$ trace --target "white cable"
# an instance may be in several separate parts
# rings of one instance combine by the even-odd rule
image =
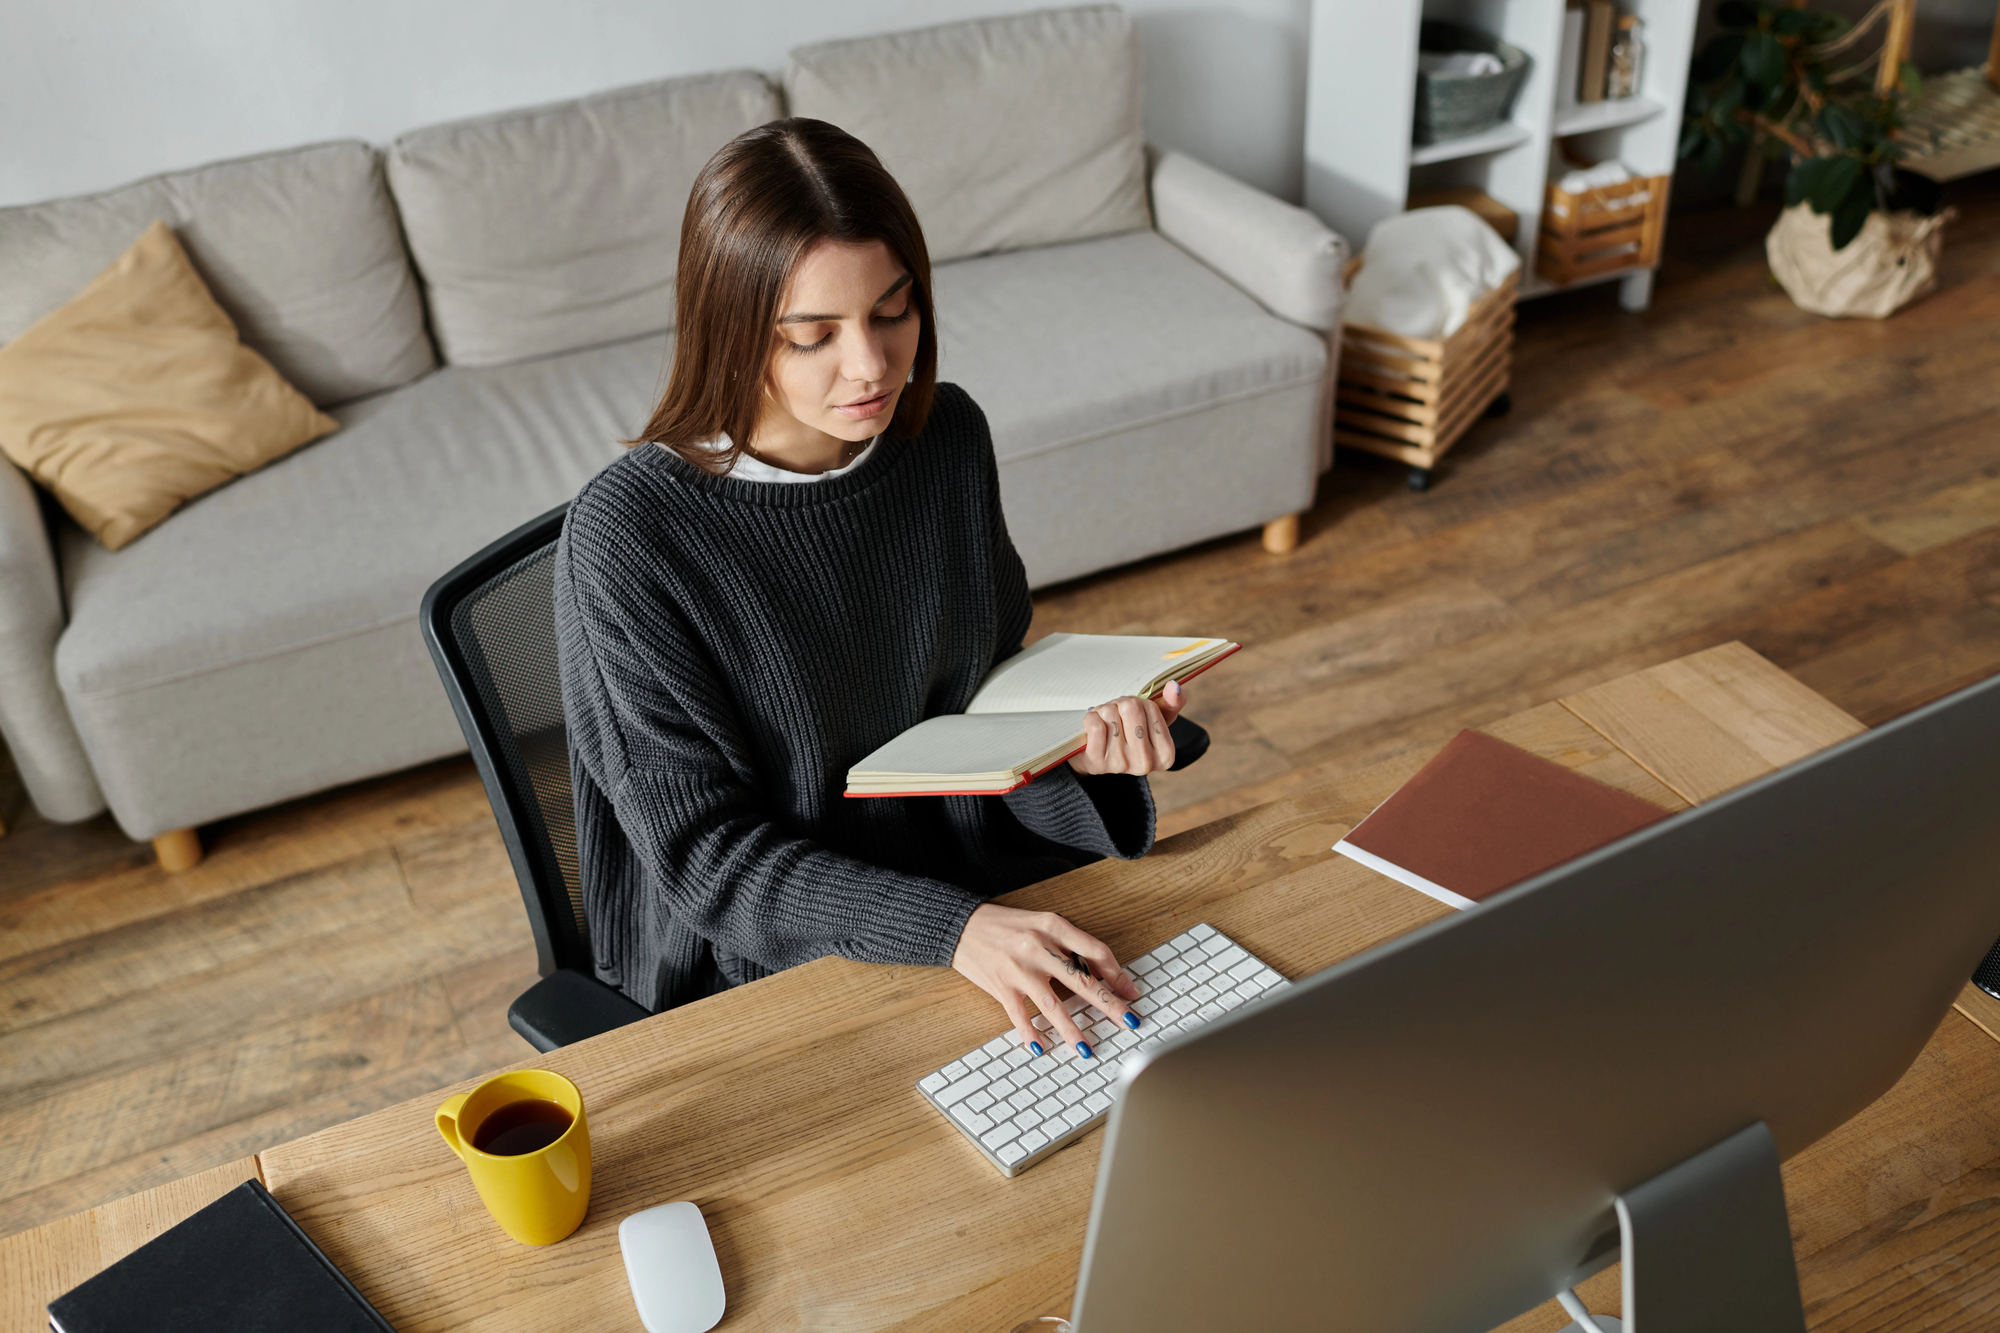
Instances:
[[[1557,1300],[1567,1314],[1587,1333],[1607,1333],[1572,1290],[1566,1288],[1557,1292]]]

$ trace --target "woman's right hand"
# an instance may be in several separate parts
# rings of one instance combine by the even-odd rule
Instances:
[[[1136,984],[1105,945],[1055,913],[1026,911],[985,902],[967,920],[953,959],[953,968],[1000,1001],[1023,1045],[1038,1055],[1043,1053],[1042,1033],[1033,1026],[1033,1010],[1040,1010],[1056,1036],[1086,1059],[1095,1058],[1085,1037],[1066,1009],[1054,983],[1082,996],[1108,1017],[1136,1030],[1141,1021],[1126,1005],[1140,996]]]

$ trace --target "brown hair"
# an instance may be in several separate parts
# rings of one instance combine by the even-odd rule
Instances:
[[[682,226],[677,275],[677,341],[667,388],[637,442],[658,442],[707,472],[727,473],[749,441],[756,423],[786,284],[805,255],[822,240],[883,243],[912,273],[911,298],[922,322],[912,378],[901,394],[887,433],[908,438],[923,428],[933,401],[937,358],[927,250],[918,220],[903,191],[867,146],[830,123],[788,117],[738,135],[711,158],[694,181]],[[733,446],[724,452],[701,447],[726,433]]]

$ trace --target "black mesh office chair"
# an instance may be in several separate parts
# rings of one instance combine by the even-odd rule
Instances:
[[[487,792],[517,878],[537,946],[541,980],[509,1005],[509,1024],[539,1050],[548,1051],[643,1018],[649,1012],[594,977],[581,894],[565,723],[562,711],[552,596],[553,554],[567,506],[560,507],[513,531],[446,574],[425,593],[420,614],[422,631]],[[1172,724],[1179,770],[1201,757],[1211,743],[1207,731],[1183,716]]]
[[[486,790],[520,887],[536,943],[541,980],[510,1004],[509,1024],[539,1050],[548,1051],[643,1018],[648,1011],[594,977],[581,897],[566,732],[561,702],[552,596],[553,553],[567,506],[562,506],[517,529],[449,572],[426,592],[420,614],[421,628]]]

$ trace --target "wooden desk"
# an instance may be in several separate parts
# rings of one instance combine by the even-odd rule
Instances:
[[[224,1173],[216,1194],[257,1167],[276,1196],[401,1331],[637,1327],[614,1234],[622,1216],[657,1203],[692,1198],[707,1215],[728,1286],[728,1328],[1003,1331],[1033,1314],[1065,1312],[1073,1289],[1102,1136],[1094,1134],[1014,1180],[1003,1179],[913,1091],[915,1079],[1004,1026],[990,1000],[948,971],[872,967],[829,958],[532,1061],[568,1074],[589,1103],[597,1168],[591,1215],[572,1239],[540,1251],[516,1245],[498,1231],[432,1126],[432,1109],[451,1088],[281,1146]],[[2000,1129],[2000,1045],[1954,1013],[1895,1090],[1785,1168],[1810,1323],[1820,1329],[1993,1328],[2000,1313]],[[1428,757],[1418,754],[1170,838],[1143,862],[1098,864],[1012,895],[1013,904],[1061,910],[1127,957],[1207,919],[1290,976],[1304,975],[1442,915],[1449,909],[1330,852],[1331,844]],[[1507,718],[1486,731],[1669,808],[1683,808],[1861,730],[1859,724],[1740,645],[1727,645]],[[101,1236],[137,1234],[131,1210],[158,1216],[199,1205],[199,1187],[166,1201],[158,1190],[0,1243],[8,1327],[41,1328],[29,1314],[114,1253]],[[1552,1304],[1509,1323],[1506,1333],[1542,1333],[1567,1323]],[[1615,1269],[1585,1288],[1594,1308],[1616,1311]]]

